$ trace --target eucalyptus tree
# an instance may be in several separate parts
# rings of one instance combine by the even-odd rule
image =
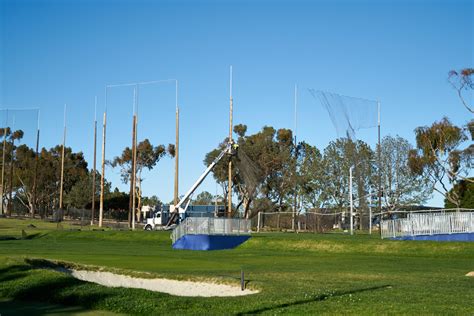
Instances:
[[[369,188],[374,181],[374,153],[366,143],[360,140],[355,142],[347,138],[341,138],[331,142],[324,150],[322,165],[323,165],[325,184],[323,194],[327,199],[329,204],[342,212],[349,206],[349,193],[350,189],[349,184],[350,169],[353,168],[353,175],[355,188],[353,195],[361,213],[367,208],[367,200]]]
[[[327,193],[325,189],[328,181],[327,175],[324,171],[323,158],[319,150],[315,147],[308,144],[309,143],[302,142],[299,147],[298,160],[298,188],[301,204],[304,209],[321,209],[327,202],[328,197],[326,195]]]
[[[448,79],[452,86],[457,92],[460,99],[465,108],[474,115],[474,105],[470,104],[467,99],[466,92],[473,91],[474,89],[474,68],[464,68],[459,71],[451,70],[448,75]]]
[[[381,145],[381,167],[384,207],[391,212],[397,210],[401,207],[409,205],[419,205],[424,203],[430,196],[433,190],[433,186],[429,179],[419,174],[412,173],[408,165],[409,152],[414,149],[407,140],[398,136],[395,137],[387,136],[383,138]]]
[[[166,149],[164,145],[153,146],[148,139],[146,139],[137,144],[136,169],[137,184],[136,188],[131,188],[131,193],[136,190],[138,202],[136,211],[134,210],[139,222],[141,213],[140,211],[141,205],[142,190],[141,189],[143,178],[142,173],[145,169],[150,170],[154,168],[161,158],[165,157],[167,155],[174,156],[175,150],[174,145],[170,144]],[[132,183],[132,148],[126,147],[120,156],[115,157],[111,162],[107,162],[113,167],[120,167],[121,178],[123,183],[127,184],[128,182]],[[131,217],[132,215],[129,211],[129,222],[131,222]]]
[[[409,167],[412,172],[430,180],[434,190],[441,194],[451,203],[459,207],[460,203],[460,197],[457,190],[450,190],[450,188],[457,185],[461,180],[470,181],[468,177],[469,173],[474,165],[474,147],[472,144],[464,149],[459,149],[469,138],[469,134],[466,128],[459,127],[451,123],[446,117],[430,126],[423,126],[415,129],[417,148],[409,151]],[[472,130],[470,130],[471,141],[474,140]]]
[[[270,126],[264,126],[260,132],[246,136],[246,125],[239,124],[234,127],[234,132],[238,135],[237,142],[239,146],[238,155],[228,158],[233,160],[233,190],[240,197],[235,209],[243,208],[244,217],[252,217],[256,208],[251,207],[253,200],[258,201],[259,205],[265,205],[265,211],[282,211],[290,206],[289,201],[294,191],[294,144],[291,130],[285,129],[276,130]],[[221,160],[213,170],[213,176],[223,189],[223,196],[227,197],[227,161]],[[204,161],[205,165],[209,166],[227,144],[225,139],[218,147],[206,154]]]
[[[33,216],[36,209],[39,209],[41,217],[44,217],[48,212],[57,208],[59,203],[58,198],[60,187],[60,170],[62,147],[59,145],[49,149],[42,148],[37,157],[34,150],[25,145],[21,145],[16,149],[15,164],[15,197],[28,211]],[[65,147],[64,187],[65,196],[67,196],[75,185],[88,176],[87,162],[85,160],[82,152],[74,153],[70,147]],[[37,173],[35,176],[35,162],[38,157],[38,164]],[[33,191],[36,177],[36,192]]]

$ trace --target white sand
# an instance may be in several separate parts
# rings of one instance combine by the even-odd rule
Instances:
[[[474,277],[474,271],[467,273],[466,276]]]
[[[166,293],[177,296],[187,296],[194,297],[198,296],[205,297],[218,297],[239,296],[259,293],[256,291],[245,289],[243,292],[240,287],[228,285],[203,282],[181,281],[158,278],[152,279],[138,278],[107,272],[90,271],[80,270],[70,270],[70,274],[74,277],[81,280],[98,284],[109,287],[116,287],[137,288]]]

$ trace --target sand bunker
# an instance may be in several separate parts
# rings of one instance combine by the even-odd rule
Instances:
[[[79,270],[68,270],[67,272],[75,278],[85,281],[94,283],[109,287],[115,287],[138,288],[165,293],[177,296],[202,297],[219,297],[240,296],[258,293],[258,291],[250,290],[246,289],[242,291],[240,287],[228,285],[203,282],[183,281],[174,280],[159,278],[152,279],[138,278],[106,272]]]
[[[474,271],[467,273],[466,276],[473,277],[474,277]]]

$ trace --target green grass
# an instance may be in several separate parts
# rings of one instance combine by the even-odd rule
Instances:
[[[237,249],[220,251],[200,252],[172,250],[168,232],[118,231],[62,231],[34,220],[35,229],[26,228],[31,221],[0,219],[0,251],[0,297],[12,304],[24,301],[76,309],[81,312],[100,310],[129,314],[197,314],[201,315],[258,314],[439,314],[474,315],[474,278],[466,277],[466,273],[474,270],[474,243],[447,243],[380,240],[377,235],[355,235],[327,234],[323,235],[282,233],[254,234],[250,240]],[[24,258],[42,258],[103,267],[129,274],[139,271],[174,279],[211,279],[220,282],[238,284],[241,268],[245,271],[248,286],[262,291],[250,296],[230,298],[201,298],[179,297],[139,289],[109,288],[77,280],[58,272],[33,268]],[[7,315],[1,311],[5,308],[0,301],[0,314]],[[21,229],[26,230],[26,236],[22,236]],[[9,240],[5,236],[18,238]]]

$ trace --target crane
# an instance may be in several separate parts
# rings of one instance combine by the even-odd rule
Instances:
[[[171,215],[166,225],[168,227],[176,222],[178,217],[180,213],[185,213],[188,206],[191,200],[191,197],[195,191],[222,158],[225,156],[231,157],[236,155],[238,148],[238,144],[232,141],[229,141],[226,146],[214,160],[201,175],[179,202],[170,209]],[[184,205],[184,208],[181,207]]]

